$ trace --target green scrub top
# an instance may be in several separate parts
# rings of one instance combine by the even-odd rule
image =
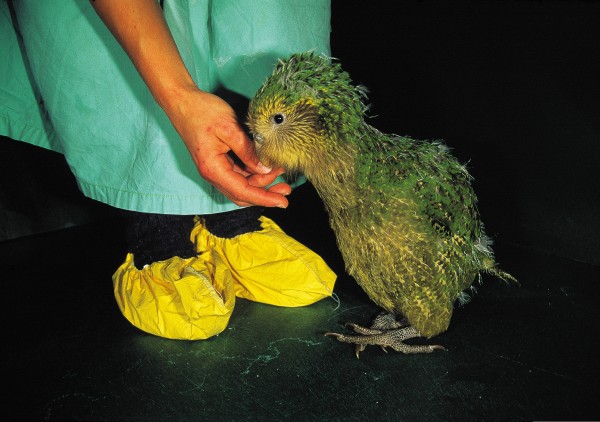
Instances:
[[[84,195],[118,208],[143,212],[186,215],[216,213],[238,208],[217,190],[200,177],[189,153],[165,114],[155,101],[126,54],[99,18],[87,0],[20,0],[14,3],[18,32],[14,27],[7,1],[0,0],[0,112],[0,134],[63,153]],[[330,55],[330,0],[165,0],[163,6],[165,15],[186,66],[200,89],[213,92],[220,87],[251,99],[278,60],[297,52],[311,50]]]

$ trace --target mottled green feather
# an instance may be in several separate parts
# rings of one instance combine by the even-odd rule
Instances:
[[[496,269],[490,244],[479,218],[470,176],[464,166],[457,161],[442,143],[420,141],[401,136],[384,134],[365,122],[365,88],[355,85],[339,64],[324,56],[302,53],[280,62],[250,104],[248,123],[255,137],[259,156],[263,162],[305,174],[323,199],[347,269],[374,302],[389,312],[402,313],[423,336],[430,337],[447,329],[452,314],[453,304],[484,270],[507,280],[514,280],[511,276]]]

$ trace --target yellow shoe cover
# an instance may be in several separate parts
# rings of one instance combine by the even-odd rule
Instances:
[[[122,313],[134,326],[149,333],[166,338],[195,340],[209,338],[222,332],[227,325],[235,303],[232,277],[227,267],[220,260],[219,256],[211,252],[206,252],[200,256],[186,259],[175,257],[148,265],[140,270],[134,266],[132,254],[128,254],[125,261],[117,270],[113,276],[114,293]]]
[[[294,239],[288,236],[271,219],[260,216],[262,230],[243,234],[230,239],[221,238],[213,235],[203,226],[201,218],[197,220],[190,239],[195,243],[197,252],[214,251],[230,269],[234,282],[235,295],[242,298],[278,306],[295,307],[308,305],[332,295],[336,275],[318,255]]]

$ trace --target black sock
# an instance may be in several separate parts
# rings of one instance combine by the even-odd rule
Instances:
[[[159,261],[163,261],[176,256],[183,258],[188,258],[196,255],[194,244],[190,239],[190,234],[194,226],[194,215],[174,215],[143,213],[128,211],[125,213],[126,225],[126,238],[128,251],[134,254],[134,261],[137,268],[142,268],[144,265]]]
[[[173,257],[188,258],[196,255],[195,247],[189,236],[194,226],[194,215],[176,215],[143,213],[131,211],[124,212],[126,224],[126,239],[128,251],[134,254],[134,261],[137,268],[159,261],[163,261]],[[245,207],[237,210],[203,216],[207,230],[213,235],[223,238],[231,238],[241,234],[261,230],[259,218],[264,209],[260,207]]]
[[[225,238],[232,238],[239,235],[255,231],[261,230],[260,222],[258,219],[261,215],[264,209],[263,207],[252,206],[238,209],[232,211],[214,214],[203,215],[206,229],[212,234],[218,237]]]

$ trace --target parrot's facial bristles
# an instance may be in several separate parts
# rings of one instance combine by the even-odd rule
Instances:
[[[313,166],[317,165],[318,157],[325,151],[319,151],[326,146],[316,138],[320,137],[321,129],[318,116],[314,107],[308,99],[289,105],[284,102],[282,98],[275,98],[264,105],[249,117],[248,124],[254,137],[259,158],[267,165],[284,167],[288,172],[297,173],[305,173]]]

